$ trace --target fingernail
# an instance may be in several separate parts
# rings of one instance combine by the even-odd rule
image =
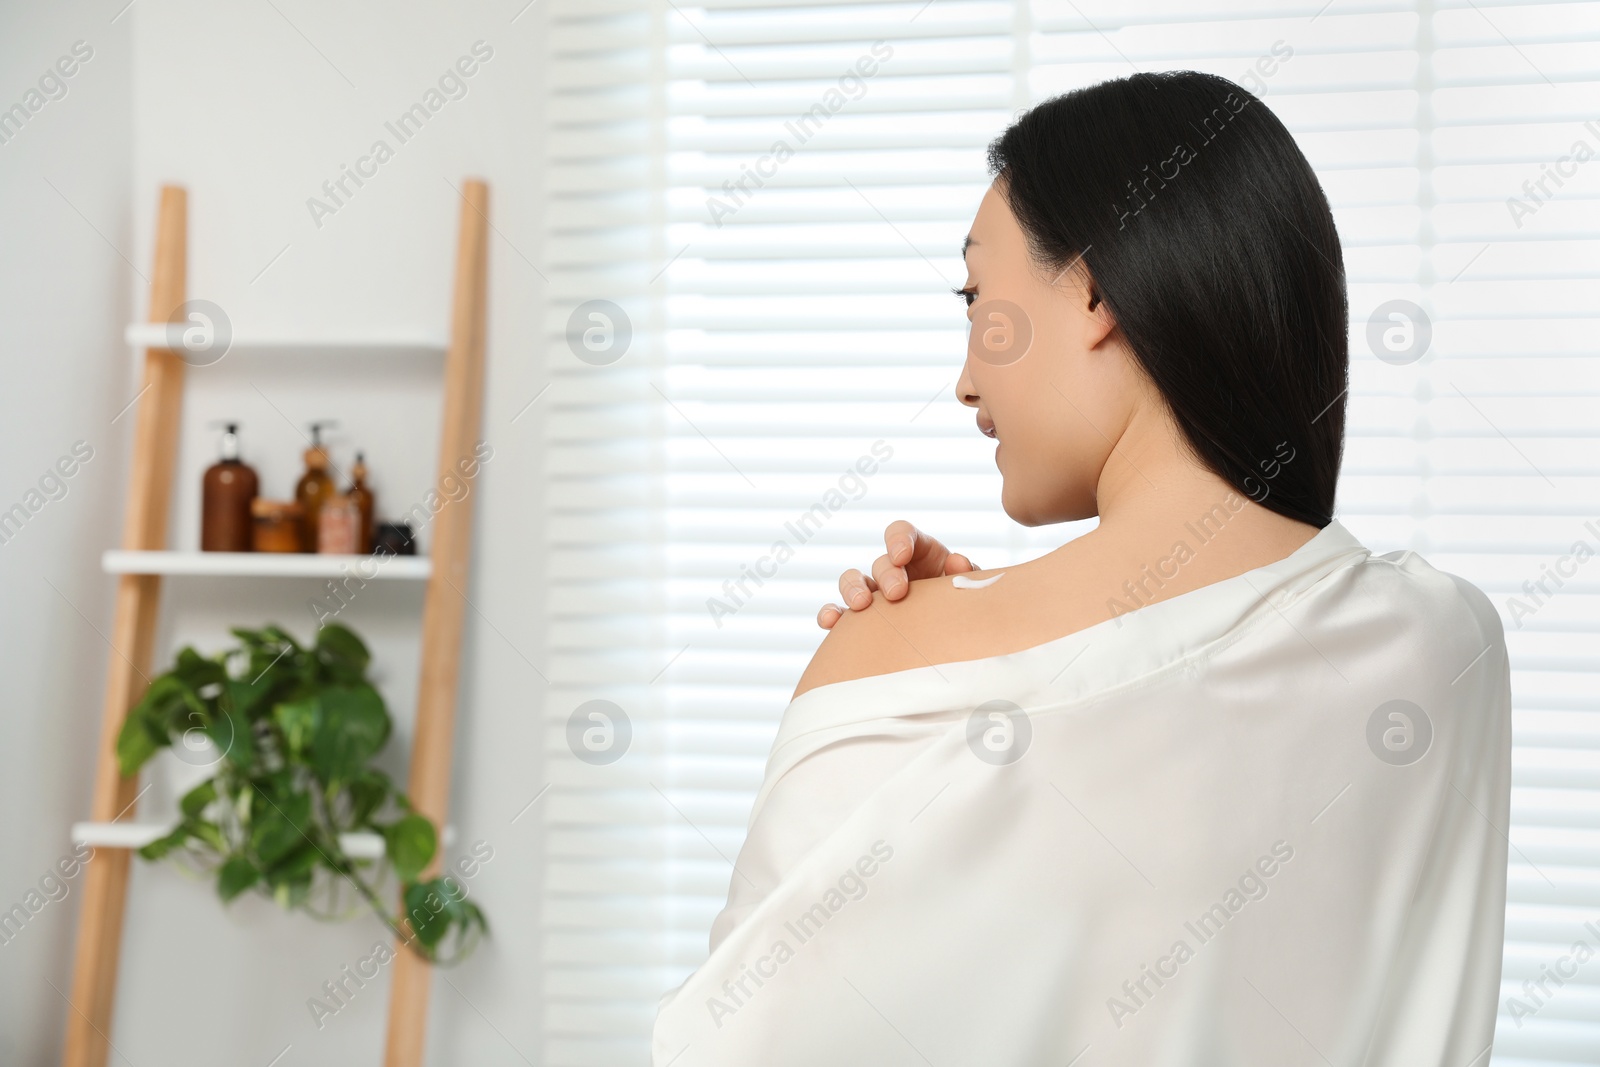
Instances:
[[[880,587],[888,597],[892,598],[898,595],[905,586],[907,584],[897,578],[887,578],[880,583]]]
[[[871,595],[863,588],[858,588],[852,591],[850,599],[853,606],[865,606],[871,602]]]

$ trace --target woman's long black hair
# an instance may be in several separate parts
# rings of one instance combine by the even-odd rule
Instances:
[[[1286,516],[1321,527],[1331,522],[1342,450],[1348,377],[1347,300],[1341,248],[1326,197],[1308,162],[1285,127],[1259,99],[1226,78],[1189,71],[1134,75],[1066,93],[1033,107],[989,146],[988,161],[1040,267],[1057,273],[1080,258],[1138,360],[1164,397],[1199,458],[1241,493]]]

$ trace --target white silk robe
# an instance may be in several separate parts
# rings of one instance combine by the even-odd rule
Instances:
[[[1483,593],[1409,553],[1375,557],[1336,521],[1284,560],[1013,654],[907,670],[812,688],[786,708],[705,964],[662,1000],[652,1039],[656,1067],[787,1065],[1263,1067],[1484,1067],[1492,1039],[1501,966],[1510,784],[1510,696],[1503,626]]]

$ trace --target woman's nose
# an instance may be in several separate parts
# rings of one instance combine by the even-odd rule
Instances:
[[[969,407],[977,407],[980,399],[970,378],[969,365],[964,363],[962,372],[955,386],[955,394],[958,401],[962,404]]]

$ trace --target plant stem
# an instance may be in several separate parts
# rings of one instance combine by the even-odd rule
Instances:
[[[330,865],[357,889],[377,917],[394,933],[396,937],[424,959],[431,961],[432,957],[415,943],[414,936],[407,933],[396,916],[392,915],[383,901],[356,871],[354,864],[337,844],[338,838],[336,833],[328,833],[325,825],[323,831],[330,844],[331,855]]]

